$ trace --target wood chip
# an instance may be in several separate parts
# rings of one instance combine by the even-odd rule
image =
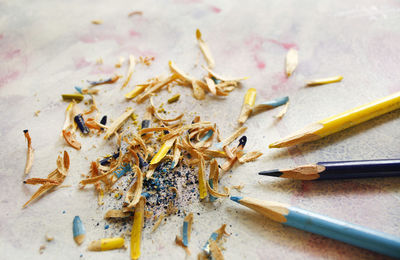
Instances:
[[[287,77],[291,76],[291,75],[294,71],[296,68],[298,64],[298,54],[297,50],[292,48],[292,49],[289,50],[286,56],[286,71]]]
[[[215,63],[210,50],[208,46],[204,40],[202,39],[202,35],[199,29],[197,29],[196,32],[196,36],[199,46],[210,69],[213,69],[215,65]]]

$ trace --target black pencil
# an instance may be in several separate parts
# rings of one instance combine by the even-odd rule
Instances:
[[[289,169],[278,169],[259,172],[259,175],[287,178],[301,180],[314,180],[337,179],[359,178],[380,177],[389,177],[400,176],[400,159],[380,159],[376,160],[368,160],[346,161],[323,162],[319,162],[315,164],[305,165]]]

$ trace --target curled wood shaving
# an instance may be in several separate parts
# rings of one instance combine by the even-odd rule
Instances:
[[[196,99],[201,100],[205,98],[205,93],[204,89],[207,89],[207,85],[202,81],[190,76],[181,70],[171,61],[169,61],[169,66],[171,70],[178,78],[182,80],[188,84],[191,84],[193,89],[193,95]]]
[[[121,89],[125,87],[129,82],[134,71],[135,65],[135,59],[133,55],[130,55],[129,58],[129,66],[127,75],[125,81],[124,81],[122,86]]]
[[[131,217],[130,216],[132,215],[128,212],[124,212],[121,210],[116,210],[115,209],[107,211],[105,215],[104,214],[104,219],[121,218]]]
[[[196,36],[199,46],[210,69],[214,68],[215,64],[215,63],[210,50],[208,46],[202,38],[201,36],[202,36],[200,31],[198,28],[196,31]]]
[[[213,196],[216,197],[227,197],[229,196],[229,192],[225,193],[222,193],[218,192],[219,173],[218,164],[216,160],[214,159],[213,159],[210,164],[210,180],[212,180],[213,187],[212,189],[209,183],[210,182],[206,182],[208,192]]]
[[[128,191],[126,195],[125,200],[124,202],[128,204],[126,207],[127,209],[132,210],[136,205],[139,201],[141,196],[143,185],[143,174],[140,169],[140,168],[135,165],[134,165],[133,169],[136,173],[136,182],[131,187]]]
[[[256,160],[259,157],[263,155],[264,154],[258,151],[253,151],[248,153],[247,153],[244,155],[238,158],[238,160],[240,163],[244,163]]]
[[[107,130],[105,134],[104,139],[107,139],[115,133],[130,116],[133,112],[134,110],[131,108],[127,108],[125,112],[116,119],[110,126]]]
[[[23,182],[24,184],[28,184],[35,185],[40,184],[45,185],[43,184],[54,185],[60,185],[60,183],[59,181],[43,178],[32,178],[28,179]]]
[[[287,77],[291,76],[291,75],[294,71],[296,68],[298,64],[298,54],[297,50],[292,48],[292,49],[289,50],[286,56],[286,71]]]
[[[191,252],[190,251],[183,243],[182,237],[178,236],[176,236],[175,241],[175,242],[177,245],[182,247],[185,251],[187,255],[191,255]]]
[[[31,144],[31,138],[28,130],[24,130],[24,134],[27,141],[27,151],[26,162],[25,167],[24,174],[27,175],[31,169],[31,168],[33,164],[34,154],[33,155],[34,150]]]
[[[68,152],[64,151],[63,156],[64,157],[58,156],[57,161],[57,169],[50,173],[47,177],[47,179],[55,181],[59,183],[59,184],[63,183],[64,180],[67,174],[70,164]],[[53,188],[57,185],[51,184],[42,184],[42,185],[33,195],[23,206],[24,209],[29,203],[38,198]]]
[[[166,216],[164,213],[161,213],[158,218],[156,222],[153,227],[151,232],[152,232],[156,231],[158,227],[159,227],[163,220]]]
[[[280,119],[284,118],[282,117],[286,114],[289,104],[289,100],[283,107],[279,113],[275,116],[275,118]]]
[[[72,147],[78,150],[82,149],[81,148],[81,144],[74,138],[76,138],[75,134],[70,131],[63,130],[62,133],[65,141]]]
[[[150,98],[151,109],[152,113],[156,118],[164,123],[167,122],[173,122],[181,119],[184,115],[184,113],[181,114],[174,118],[170,119],[166,119],[159,115],[155,106],[154,106],[152,98]]]
[[[221,249],[220,249],[215,241],[210,241],[209,245],[210,249],[210,254],[211,252],[212,259],[219,260],[224,260],[224,259]]]

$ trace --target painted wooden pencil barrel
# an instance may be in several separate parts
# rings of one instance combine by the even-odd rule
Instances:
[[[400,258],[400,238],[352,224],[341,221],[307,211],[294,207],[289,207],[289,212],[286,216],[287,221],[283,223],[283,224],[307,231],[351,244],[360,247],[386,255],[397,258]]]
[[[316,164],[320,165],[325,166],[325,170],[321,173],[319,179],[331,179],[354,178],[379,177],[387,177],[400,176],[400,159],[384,159],[382,160],[369,160],[349,161],[327,162],[319,162]]]

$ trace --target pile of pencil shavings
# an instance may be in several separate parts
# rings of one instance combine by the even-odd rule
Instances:
[[[166,110],[153,104],[152,96],[164,89],[170,90],[175,85],[192,87],[194,97],[199,100],[204,99],[207,92],[216,96],[228,96],[245,78],[230,78],[222,76],[212,70],[215,64],[209,49],[198,29],[195,37],[209,67],[203,67],[207,73],[202,80],[191,76],[181,70],[171,60],[169,64],[170,74],[149,79],[146,83],[137,85],[133,90],[125,94],[126,99],[140,103],[149,102],[138,127],[138,117],[132,108],[127,107],[111,124],[107,124],[107,115],[101,115],[94,98],[101,91],[96,87],[107,84],[117,84],[122,76],[118,75],[95,81],[87,81],[88,87],[75,87],[76,93],[62,95],[63,100],[70,101],[65,112],[65,121],[60,133],[67,144],[77,150],[81,149],[82,145],[76,134],[79,128],[82,137],[102,134],[105,140],[116,140],[117,151],[90,163],[90,171],[80,182],[81,189],[92,184],[97,194],[98,205],[104,205],[104,196],[114,194],[115,202],[103,217],[110,221],[129,220],[133,219],[131,235],[131,257],[137,259],[140,255],[140,244],[144,217],[150,222],[154,222],[153,231],[157,229],[165,217],[176,214],[188,217],[192,216],[183,209],[195,199],[213,202],[220,198],[229,196],[230,190],[226,187],[219,189],[220,171],[227,172],[237,163],[241,164],[255,160],[263,154],[258,151],[244,152],[247,137],[243,135],[247,128],[242,126],[225,139],[221,138],[216,124],[206,121],[201,121],[200,117],[190,118],[190,123],[186,123],[183,113],[173,118],[165,118]],[[65,178],[69,167],[68,152],[57,160],[57,169],[45,179],[34,178],[26,180],[26,184],[42,184],[42,186],[24,206],[52,188],[61,184]],[[224,225],[207,242],[203,249],[204,257],[212,256],[216,259],[221,259],[222,253],[218,244],[223,234],[227,234]],[[137,60],[130,54],[128,71],[121,85],[121,90],[130,83],[137,62],[149,66],[155,58],[141,57]],[[115,246],[107,247],[107,239],[96,240],[88,247],[94,250],[105,250],[119,248],[124,244],[122,239],[111,238]],[[28,131],[24,134],[28,143],[27,159],[25,173],[29,172],[33,162],[33,150]],[[186,220],[184,227],[182,241],[177,236],[176,243],[184,246],[186,253],[190,235]],[[181,98],[179,94],[169,98],[168,103],[176,102]],[[83,102],[87,108],[82,110],[79,103],[86,97],[91,97]],[[137,128],[135,132],[127,123],[130,119]],[[124,59],[120,59],[114,67],[121,68]],[[239,142],[232,147],[231,144],[240,137]],[[81,234],[77,228],[76,236]],[[220,166],[217,159],[223,161]],[[209,168],[209,174],[205,171]]]

